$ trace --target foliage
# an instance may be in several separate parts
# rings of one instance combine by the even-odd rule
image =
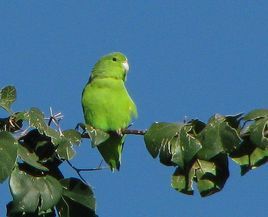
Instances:
[[[7,216],[13,217],[26,216],[40,216],[49,217],[53,216],[68,217],[78,216],[93,217],[97,216],[95,211],[96,207],[95,197],[91,188],[79,173],[82,169],[77,169],[68,162],[77,154],[73,148],[81,143],[82,138],[90,138],[94,147],[108,138],[109,134],[97,129],[80,124],[84,130],[81,134],[78,130],[70,129],[62,131],[59,125],[60,114],[53,115],[51,111],[50,118],[45,118],[44,114],[37,108],[31,108],[22,112],[13,112],[11,108],[16,99],[16,89],[12,86],[8,86],[0,90],[0,107],[7,112],[7,117],[0,118],[0,184],[8,179],[11,194],[13,199],[7,206]],[[268,161],[268,110],[260,109],[252,111],[245,115],[241,114],[230,116],[214,115],[205,123],[197,119],[182,123],[153,123],[147,131],[132,130],[126,129],[122,130],[122,134],[136,134],[144,136],[145,145],[152,158],[158,158],[163,165],[176,167],[171,179],[171,186],[178,191],[191,196],[194,192],[194,182],[201,196],[208,196],[222,190],[229,176],[228,160],[231,159],[241,167],[241,175],[244,175],[252,169],[259,167]],[[58,167],[66,161],[78,174],[80,179],[64,176]]]
[[[82,216],[95,217],[95,198],[91,187],[79,179],[73,178],[65,178],[59,168],[62,163],[73,158],[75,154],[74,146],[79,145],[81,141],[81,134],[77,131],[72,129],[61,131],[58,123],[60,116],[56,115],[46,119],[44,115],[38,108],[34,108],[21,112],[12,112],[11,107],[16,98],[16,89],[11,86],[7,86],[0,91],[0,107],[4,109],[8,113],[8,117],[0,118],[0,181],[1,183],[8,179],[10,190],[13,200],[7,206],[7,216],[13,217],[26,216],[36,217],[41,216],[47,217],[54,216],[67,217]],[[54,123],[55,127],[51,127],[52,123]]]
[[[268,110],[254,110],[244,116],[240,114],[232,116],[215,115],[210,118],[207,125],[199,120],[192,120],[186,123],[154,123],[144,135],[144,139],[147,149],[153,158],[159,157],[161,163],[168,166],[175,166],[176,168],[173,174],[171,184],[174,189],[185,194],[193,194],[193,183],[196,183],[201,196],[208,196],[221,190],[229,176],[228,161],[228,157],[241,166],[241,175],[245,174],[250,170],[262,165],[268,161]]]

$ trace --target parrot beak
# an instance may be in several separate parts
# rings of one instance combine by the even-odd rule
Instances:
[[[127,59],[126,61],[122,63],[123,67],[127,73],[129,70],[129,65]]]

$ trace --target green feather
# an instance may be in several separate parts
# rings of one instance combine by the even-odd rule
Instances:
[[[109,139],[99,145],[98,148],[104,159],[112,170],[119,169],[121,161],[121,156],[124,140],[124,136],[115,133],[127,127],[131,122],[132,117],[137,117],[137,112],[136,107],[125,87],[124,82],[126,78],[127,70],[127,58],[121,53],[117,52],[106,55],[97,62],[92,71],[90,78],[83,91],[82,98],[82,103],[85,121],[89,125],[93,127],[104,131],[110,133]]]

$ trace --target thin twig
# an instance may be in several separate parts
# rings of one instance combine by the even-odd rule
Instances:
[[[78,172],[83,172],[96,171],[104,169],[108,169],[108,167],[103,167],[97,168],[99,167],[95,168],[85,168],[77,169]]]
[[[84,179],[80,173],[77,168],[72,165],[69,160],[66,160],[66,161],[71,168],[75,170],[77,174],[80,178],[85,184],[88,184],[85,179]]]
[[[69,160],[66,160],[66,161],[70,167],[74,170],[84,183],[88,184],[85,179],[84,179],[80,173],[81,172],[97,171],[99,170],[108,169],[108,167],[101,167],[101,163],[103,162],[100,163],[98,167],[94,168],[77,168],[71,164]]]

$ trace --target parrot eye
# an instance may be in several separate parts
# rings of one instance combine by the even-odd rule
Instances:
[[[117,61],[117,58],[113,57],[112,59],[113,61]]]

